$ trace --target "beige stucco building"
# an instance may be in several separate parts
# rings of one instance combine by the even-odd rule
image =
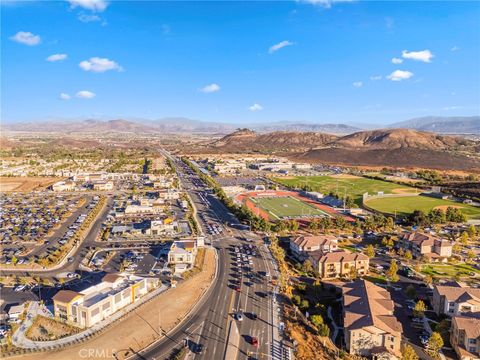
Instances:
[[[345,339],[347,351],[351,354],[374,358],[375,359],[397,359],[401,358],[401,349],[402,325],[393,314],[394,312],[394,304],[390,297],[390,293],[386,290],[366,280],[357,280],[342,286],[343,302],[343,312]]]
[[[450,341],[460,360],[480,360],[480,314],[477,313],[475,316],[454,316],[452,319],[452,324],[451,328]]]
[[[345,251],[337,251],[339,252],[321,253],[315,253],[310,256],[310,259],[314,265],[318,272],[320,277],[326,279],[341,277],[349,277],[353,274],[360,276],[368,274],[369,268],[369,257],[361,253],[352,253]]]

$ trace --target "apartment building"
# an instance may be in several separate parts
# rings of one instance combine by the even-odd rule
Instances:
[[[452,323],[450,335],[450,341],[460,360],[480,360],[480,314],[477,313],[475,316],[454,316],[452,319]]]
[[[480,289],[469,287],[459,283],[457,283],[453,286],[449,286],[435,285],[433,291],[433,310],[439,315],[457,316],[480,312]]]
[[[317,236],[298,236],[290,240],[290,249],[293,256],[302,261],[308,258],[310,254],[314,252],[318,252],[325,253],[334,251],[338,250],[338,240],[335,236],[331,235],[321,235]]]
[[[61,290],[53,297],[54,305],[54,313],[56,318],[69,322],[78,327],[87,328],[107,318],[112,314],[130,304],[135,302],[150,291],[158,287],[159,280],[155,278],[146,278],[133,275],[115,274],[107,274],[103,278],[101,283],[90,287],[80,292],[69,290]]]
[[[328,279],[340,277],[349,277],[353,274],[360,276],[368,274],[369,268],[369,257],[361,253],[352,253],[345,251],[338,251],[322,254],[324,253],[313,253],[309,258],[317,269],[320,277],[324,279]]]
[[[452,254],[453,244],[449,241],[445,240],[433,235],[417,232],[409,232],[402,234],[399,238],[399,246],[405,250],[410,250],[414,258],[419,258],[424,257],[430,261],[436,262],[440,261],[445,262]]]
[[[343,296],[343,322],[345,337],[346,348],[350,354],[377,359],[401,359],[401,339],[403,330],[401,324],[394,315],[394,304],[388,291],[368,281],[360,279],[345,285],[341,288]]]

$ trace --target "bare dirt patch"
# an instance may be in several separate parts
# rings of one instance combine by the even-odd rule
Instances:
[[[22,360],[42,360],[46,358],[50,360],[80,360],[85,359],[85,349],[92,349],[99,354],[110,354],[109,358],[123,359],[144,348],[167,332],[174,328],[181,321],[199,300],[213,279],[215,271],[215,259],[214,250],[208,249],[205,254],[204,266],[201,272],[180,283],[174,288],[168,290],[132,313],[125,319],[89,341],[54,352],[49,352],[47,357],[44,353],[20,356]]]
[[[60,178],[50,177],[0,177],[0,191],[3,192],[15,191],[22,192],[26,192],[36,190],[42,190],[56,182],[60,180]]]
[[[43,316],[37,316],[34,321],[32,325],[26,333],[27,337],[35,341],[44,341],[53,340],[61,338],[80,332],[81,329],[77,328]]]

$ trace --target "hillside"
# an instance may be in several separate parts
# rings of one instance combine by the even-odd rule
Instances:
[[[419,132],[414,130],[404,129],[383,129],[381,130],[365,131],[359,132],[345,136],[335,141],[332,145],[337,147],[369,149],[388,149],[411,148],[430,150],[453,150],[474,144],[467,140],[458,137],[444,136],[426,132]]]
[[[322,133],[308,132],[288,132],[282,131],[260,134],[248,129],[240,129],[233,133],[225,136],[207,145],[207,151],[210,146],[217,151],[232,152],[259,151],[277,152],[282,151],[305,151],[329,143],[337,138],[336,136]]]
[[[428,116],[426,117],[416,118],[392,124],[389,127],[396,128],[403,128],[414,129],[424,131],[429,131],[438,133],[453,134],[480,134],[480,116],[456,117],[444,117]]]

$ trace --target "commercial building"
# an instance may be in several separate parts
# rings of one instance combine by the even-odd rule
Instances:
[[[93,184],[93,190],[102,191],[108,191],[113,190],[114,186],[113,181],[98,181]]]
[[[475,316],[454,316],[452,319],[452,323],[450,335],[450,341],[460,360],[480,360],[480,314],[476,314]]]
[[[402,325],[393,314],[394,312],[394,304],[388,291],[366,280],[357,280],[341,287],[343,298],[343,322],[346,347],[349,353],[352,354],[375,359],[397,359],[401,358],[401,349]]]
[[[480,289],[469,287],[457,282],[455,286],[449,286],[435,285],[433,291],[433,310],[439,315],[443,314],[444,315],[452,316],[467,315],[473,313],[480,312]]]
[[[320,235],[318,236],[298,236],[290,240],[290,249],[293,256],[302,261],[308,258],[312,253],[316,252],[325,253],[334,251],[338,250],[338,241],[336,237],[331,235]]]
[[[320,278],[328,279],[340,277],[351,277],[352,275],[359,276],[366,275],[369,270],[369,257],[361,253],[352,253],[345,251],[338,251],[340,252],[320,253],[313,253],[309,258],[319,274]]]
[[[452,256],[453,244],[449,241],[445,240],[433,235],[417,232],[409,232],[402,234],[399,238],[399,246],[405,250],[405,251],[410,250],[414,258],[419,258],[423,257],[430,261],[447,261],[448,258]]]
[[[146,278],[133,275],[115,274],[107,274],[103,278],[101,283],[90,287],[80,292],[76,292],[71,290],[61,290],[53,297],[55,318],[66,321],[76,326],[84,328],[89,327],[107,318],[114,313],[128,305],[137,301],[150,291],[158,287],[159,280],[155,278]]]
[[[56,192],[67,191],[71,191],[75,189],[75,183],[72,181],[61,181],[54,183],[52,186],[52,190]]]
[[[171,264],[185,264],[192,265],[195,263],[195,259],[197,252],[197,245],[196,241],[192,240],[181,240],[177,241],[174,241],[172,245],[168,254],[168,262]]]

